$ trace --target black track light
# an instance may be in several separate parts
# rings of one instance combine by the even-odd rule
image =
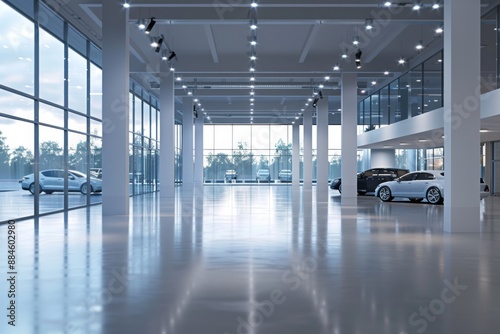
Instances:
[[[322,98],[323,100],[323,95],[321,89],[318,93],[321,100]]]
[[[169,56],[168,56],[167,60],[170,61],[176,57],[176,53],[172,51],[171,51]]]
[[[319,99],[320,98],[316,97],[313,102],[312,105],[315,109],[316,108],[318,103]]]
[[[359,48],[355,55],[355,60],[356,66],[358,69],[361,68],[361,60],[362,52]]]
[[[155,51],[156,52],[158,53],[161,49],[162,44],[164,39],[163,35],[162,35],[157,42],[158,45],[156,46]]]
[[[152,17],[150,20],[150,22],[146,28],[145,31],[146,34],[149,34],[153,28],[156,22],[155,19],[155,17]]]

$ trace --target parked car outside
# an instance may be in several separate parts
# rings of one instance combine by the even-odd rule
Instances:
[[[444,172],[442,171],[428,170],[430,171],[418,171],[407,174],[393,181],[385,182],[379,185],[376,190],[376,196],[386,202],[391,201],[396,197],[408,198],[411,202],[420,202],[425,199],[432,204],[441,204],[444,199]],[[480,179],[480,198],[482,199],[489,196],[489,187]]]
[[[270,173],[269,169],[260,169],[257,171],[256,178],[256,182],[264,181],[269,182],[271,181]]]
[[[236,180],[237,178],[237,172],[234,170],[226,170],[225,175],[225,180],[228,181]]]
[[[60,192],[64,191],[64,181],[67,176],[68,180],[68,192],[80,192],[85,195],[89,192],[102,192],[102,181],[94,177],[90,177],[90,187],[87,181],[87,175],[78,171],[70,170],[67,174],[61,169],[51,169],[40,171],[39,176],[39,186],[38,193],[44,192],[47,194],[51,194],[54,192]],[[29,190],[33,195],[36,191],[35,185],[34,173],[32,173],[23,177],[19,182],[23,190]]]
[[[292,180],[292,171],[290,170],[281,170],[278,175],[278,180],[281,182],[291,182]]]
[[[102,179],[102,168],[90,168],[90,175],[96,178],[101,179]]]
[[[357,174],[357,191],[359,195],[363,195],[369,192],[374,192],[378,185],[383,182],[390,181],[409,173],[409,169],[391,168],[372,168]],[[330,184],[330,188],[342,192],[342,187],[341,178],[334,178]]]

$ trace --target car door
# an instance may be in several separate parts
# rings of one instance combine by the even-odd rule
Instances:
[[[74,175],[70,172],[68,172],[68,191],[79,191],[80,189],[80,181],[78,177]]]
[[[433,174],[424,172],[420,172],[422,173],[418,173],[417,177],[410,184],[409,182],[409,187],[408,191],[409,193],[408,197],[420,198],[424,198],[426,194],[426,190],[429,185],[434,179],[435,178]]]
[[[366,188],[365,188],[367,192],[373,192],[380,183],[384,182],[384,175],[380,169],[373,169],[372,172],[371,176],[367,177],[366,178]]]
[[[40,178],[39,183],[40,181],[40,187],[43,189],[49,190],[52,189],[53,185],[53,170],[48,170],[40,172]]]
[[[65,175],[63,170],[53,170],[53,174],[52,183],[53,187],[52,188],[53,190],[62,191],[64,190],[64,177]]]
[[[400,178],[399,179],[399,180],[392,185],[392,195],[395,197],[411,197],[407,194],[409,193],[409,188],[411,184],[414,180],[417,177],[418,173],[409,173]]]
[[[369,182],[367,181],[372,179],[374,170],[370,169],[371,170],[367,170],[362,173],[359,174],[357,181],[357,190],[360,191],[366,191],[368,183]]]

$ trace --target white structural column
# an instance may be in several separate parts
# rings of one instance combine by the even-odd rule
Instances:
[[[183,171],[182,178],[184,187],[193,187],[194,178],[193,151],[193,97],[188,97],[183,99],[183,115],[182,138],[182,153],[183,157],[182,161]]]
[[[204,160],[203,153],[204,148],[203,143],[203,139],[204,133],[203,129],[204,123],[204,117],[201,112],[195,120],[195,168],[194,172],[195,186],[198,187],[202,187],[204,183],[204,169],[203,162]]]
[[[303,190],[312,190],[312,111],[306,110],[303,115],[303,139],[304,143],[303,152]]]
[[[449,232],[480,232],[479,170],[480,152],[480,34],[480,0],[445,0],[444,13],[444,129],[445,138],[444,143],[445,184],[444,231]]]
[[[103,216],[128,215],[129,211],[129,120],[129,53],[128,10],[125,10],[119,2],[104,1],[102,8],[104,17],[113,17],[113,20],[103,20],[103,43],[102,47],[103,69],[103,88],[102,111],[103,128],[102,155],[103,180],[102,211]]]
[[[292,127],[292,187],[296,187],[300,186],[300,126],[298,122],[295,122]]]
[[[323,95],[324,98],[319,100],[317,107],[317,160],[317,193],[328,193],[328,171],[329,167],[328,158],[328,121],[329,123],[328,97],[325,95]]]
[[[371,149],[371,168],[384,167],[395,167],[395,150],[393,149]]]
[[[159,168],[160,194],[160,198],[173,198],[175,190],[175,117],[174,82],[174,75],[169,68],[167,62],[161,62],[160,69],[160,125],[161,129],[160,136],[160,164]]]
[[[342,73],[341,106],[342,111],[341,116],[341,174],[342,198],[357,198],[357,109],[357,75],[354,73]]]

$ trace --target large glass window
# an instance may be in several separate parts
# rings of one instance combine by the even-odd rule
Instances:
[[[39,36],[40,40],[39,49],[39,94],[40,98],[55,103],[64,107],[64,44],[59,40],[43,29],[39,29]]]
[[[27,190],[23,190],[23,188],[29,189],[31,182],[34,182],[34,127],[33,123],[18,121],[0,116],[0,221],[4,221],[15,218],[32,216],[34,212],[34,204],[33,197]],[[22,183],[18,182],[22,179]]]
[[[423,74],[424,78],[423,109],[424,113],[430,111],[437,109],[443,106],[443,85],[442,81],[443,69],[442,54],[440,51],[439,53],[427,60],[423,65],[424,72]]]
[[[91,63],[90,68],[90,112],[91,116],[101,119],[102,117],[102,70],[95,65]]]
[[[0,83],[19,91],[32,95],[34,94],[34,23],[29,20],[11,8],[4,2],[0,1],[0,65]]]
[[[85,114],[87,113],[86,103],[87,97],[87,63],[86,59],[76,52],[69,48],[68,68],[69,74],[68,87],[68,102],[69,108]]]
[[[409,77],[408,81],[409,87],[408,86],[409,111],[412,117],[422,114],[422,94],[423,90],[422,73],[422,65],[419,65],[410,71],[408,77]]]
[[[34,119],[34,101],[19,95],[5,91],[0,89],[0,113],[17,117],[22,118],[33,121]]]

